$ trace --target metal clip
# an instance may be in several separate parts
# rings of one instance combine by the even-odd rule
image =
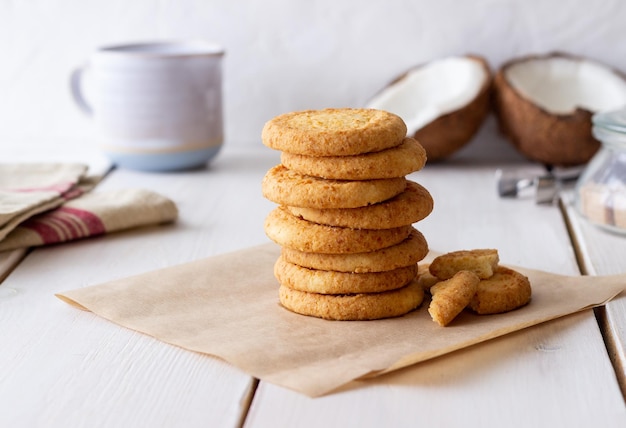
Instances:
[[[526,176],[512,175],[501,169],[496,170],[496,179],[498,195],[505,198],[514,198],[522,196],[531,191],[534,195],[535,204],[550,204],[557,201],[561,190],[576,182],[583,168],[570,168],[566,169],[558,168],[548,168],[545,174]]]

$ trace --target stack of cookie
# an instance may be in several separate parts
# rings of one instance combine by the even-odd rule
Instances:
[[[378,319],[403,315],[419,306],[424,296],[423,288],[416,281],[417,263],[427,255],[428,247],[425,237],[412,225],[430,214],[433,208],[433,198],[423,186],[406,179],[406,175],[421,169],[426,161],[426,152],[416,140],[406,137],[406,125],[398,116],[384,111],[367,109],[327,109],[288,113],[270,120],[263,129],[262,139],[266,146],[281,151],[281,163],[270,170],[262,181],[263,196],[280,205],[266,217],[265,230],[269,238],[282,246],[282,252],[273,269],[280,284],[279,298],[282,305],[293,312],[327,319],[346,320]]]

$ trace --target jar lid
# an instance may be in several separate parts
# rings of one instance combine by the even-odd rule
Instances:
[[[592,118],[593,125],[598,127],[607,129],[615,132],[622,133],[626,133],[626,107],[617,110],[607,111],[594,114]]]

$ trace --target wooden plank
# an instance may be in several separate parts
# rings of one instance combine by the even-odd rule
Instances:
[[[572,192],[563,196],[563,205],[576,241],[580,259],[586,273],[590,275],[602,275],[625,274],[624,282],[626,288],[626,236],[608,232],[592,224],[578,214],[574,208]],[[606,341],[623,394],[626,398],[626,295],[622,294],[621,296],[613,300],[598,311]]]
[[[626,421],[624,404],[592,310],[580,313],[509,335],[366,382],[356,382],[334,394],[313,399],[261,381],[246,422],[246,427],[281,426],[354,426],[367,427],[390,426],[579,426],[591,423],[606,426],[622,426]],[[485,247],[498,247],[503,262],[565,274],[578,274],[575,255],[559,210],[553,206],[538,206],[531,200],[502,200],[496,195],[493,166],[468,166],[433,165],[411,176],[430,190],[435,200],[435,211],[417,227],[424,233],[432,248],[441,251]]]
[[[265,158],[249,153],[226,150],[210,168],[182,173],[156,174],[116,170],[96,190],[136,187],[149,188],[172,198],[180,209],[180,219],[175,225],[151,227],[35,250],[29,254],[0,287],[15,290],[15,294],[0,300],[0,350],[0,426],[44,426],[51,427],[82,426],[209,426],[238,427],[247,409],[256,381],[249,376],[218,359],[185,351],[115,325],[91,314],[74,309],[54,297],[54,293],[185,262],[214,254],[267,242],[262,225],[265,215],[273,206],[261,197],[260,184],[264,172],[277,162],[277,154],[263,151]]]
[[[366,382],[356,382],[331,395],[312,399],[273,385],[261,382],[249,414],[246,427],[271,426],[306,426],[411,427],[416,426],[467,427],[592,426],[599,421],[603,426],[620,427],[624,422],[623,404],[617,393],[602,393],[599,379],[607,379],[607,364],[596,365],[593,351],[588,351],[585,346],[594,346],[584,335],[597,328],[594,319],[584,312],[543,326],[516,333]],[[575,365],[583,368],[572,371]]]

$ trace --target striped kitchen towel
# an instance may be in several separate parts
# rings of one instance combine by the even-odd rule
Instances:
[[[98,181],[99,177],[87,177],[87,165],[70,163],[22,163],[18,164],[0,164],[0,240],[4,239],[10,232],[22,222],[36,214],[55,208],[67,201],[77,197],[92,189]]]
[[[78,198],[66,202],[60,207],[32,217],[20,224],[0,242],[0,251],[59,243],[142,226],[172,222],[178,217],[178,211],[176,205],[169,199],[154,192],[142,189],[125,189],[102,192],[93,192],[87,193]]]

